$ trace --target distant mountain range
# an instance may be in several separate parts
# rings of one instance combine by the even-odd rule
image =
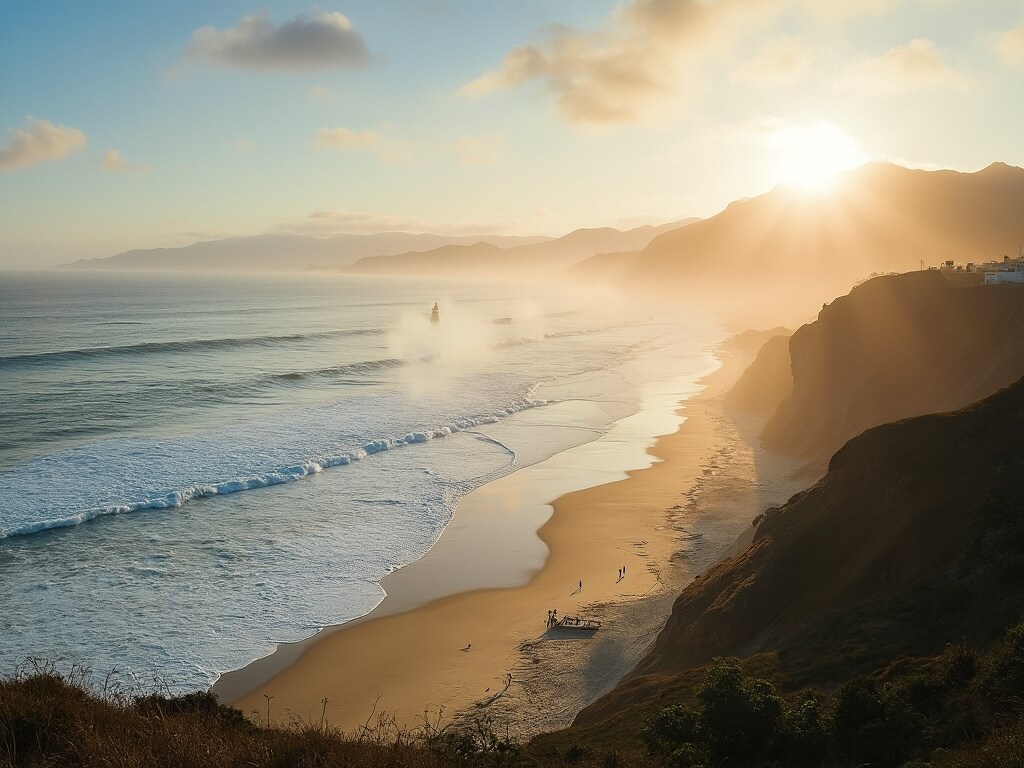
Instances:
[[[546,237],[486,236],[471,236],[457,237],[424,233],[389,232],[373,234],[340,234],[325,238],[288,234],[271,234],[206,241],[180,247],[130,250],[110,257],[82,260],[57,267],[64,269],[103,269],[180,271],[207,270],[302,270],[312,268],[342,268],[370,255],[406,253],[415,250],[425,250],[447,245],[484,242],[491,246],[505,248],[544,242],[551,239]]]
[[[715,295],[733,311],[765,310],[760,321],[801,320],[806,316],[779,317],[778,307],[788,303],[803,314],[873,273],[902,272],[952,259],[959,263],[988,261],[1016,254],[1024,239],[1024,169],[997,163],[977,173],[913,170],[890,164],[872,163],[846,174],[832,190],[814,195],[780,187],[764,195],[735,203],[714,217],[662,234],[638,253],[596,256],[574,266],[572,274],[674,295],[688,288],[700,297]]]
[[[500,276],[559,272],[582,260],[607,252],[634,251],[645,247],[657,236],[686,226],[700,220],[691,218],[658,226],[643,226],[625,231],[609,228],[579,229],[557,239],[502,248],[486,242],[463,245],[446,245],[429,251],[367,257],[354,264],[348,271],[370,274]]]
[[[492,275],[513,276],[555,272],[602,252],[641,249],[661,234],[697,220],[687,219],[660,226],[645,226],[625,231],[610,228],[580,229],[561,237],[475,236],[456,237],[424,233],[341,234],[326,238],[286,234],[272,234],[207,241],[181,247],[130,250],[110,257],[76,261],[57,268],[183,271],[206,270],[271,270],[338,269],[360,274],[473,276]]]

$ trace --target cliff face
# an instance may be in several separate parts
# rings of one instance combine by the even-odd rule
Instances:
[[[713,657],[775,651],[784,670],[798,679],[827,682],[834,673],[863,669],[906,653],[929,653],[963,637],[981,643],[1018,619],[1024,609],[1024,448],[1024,379],[983,401],[953,413],[924,416],[874,428],[849,442],[832,458],[826,475],[814,486],[766,513],[751,546],[741,555],[721,564],[689,586],[676,601],[668,623],[631,677],[656,673],[675,673],[709,662]]]
[[[822,466],[840,446],[869,427],[913,416],[952,410],[979,400],[1024,376],[1024,285],[987,286],[946,278],[934,270],[872,279],[821,310],[816,322],[800,327],[789,340],[788,350],[791,361],[792,390],[763,429],[762,442],[766,448],[808,459],[813,465]]]

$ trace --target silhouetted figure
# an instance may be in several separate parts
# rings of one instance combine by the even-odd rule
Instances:
[[[440,317],[439,303],[435,300],[431,313],[431,323],[439,323]]]

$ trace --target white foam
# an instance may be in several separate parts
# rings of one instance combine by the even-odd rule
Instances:
[[[34,534],[53,529],[73,527],[102,517],[140,511],[178,508],[197,499],[263,488],[295,481],[320,473],[326,468],[345,466],[378,453],[409,445],[420,444],[480,425],[491,424],[523,410],[545,406],[552,402],[544,399],[523,399],[499,410],[498,413],[460,419],[455,423],[431,430],[410,432],[400,438],[382,437],[367,442],[362,447],[284,467],[276,467],[261,475],[198,485],[148,498],[94,507],[60,517],[36,520],[17,526],[0,528],[0,539]]]

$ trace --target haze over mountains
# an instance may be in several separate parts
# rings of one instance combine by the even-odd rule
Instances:
[[[1024,169],[996,163],[977,173],[913,170],[891,164],[871,163],[844,175],[833,189],[814,194],[785,187],[733,204],[716,216],[620,231],[612,228],[580,229],[559,238],[482,236],[464,237],[400,233],[340,235],[322,239],[296,235],[266,235],[198,243],[180,248],[129,251],[109,258],[79,261],[65,267],[82,269],[225,270],[272,270],[334,268],[361,274],[449,276],[548,276],[564,273],[576,279],[610,281],[642,293],[664,294],[689,289],[688,300],[710,301],[731,314],[739,326],[764,320],[800,322],[820,303],[847,292],[852,285],[874,273],[903,272],[948,260],[981,262],[1016,253],[1024,240]],[[778,316],[779,304],[790,307],[790,316]]]
[[[427,252],[377,256],[365,258],[354,264],[350,271],[375,274],[458,275],[468,276],[493,275],[544,274],[562,270],[580,261],[601,253],[639,250],[645,247],[657,236],[686,226],[700,220],[694,217],[658,226],[644,226],[625,231],[612,228],[579,229],[557,239],[504,248],[484,242],[467,245],[447,245]]]
[[[960,263],[992,260],[1016,253],[1024,240],[1024,169],[996,163],[977,173],[913,170],[891,164],[871,163],[844,175],[831,190],[812,194],[785,187],[731,205],[718,215],[656,238],[639,253],[596,257],[573,267],[574,275],[610,280],[641,290],[663,292],[692,287],[698,294],[721,288],[727,308],[763,322],[779,322],[778,308],[788,302],[805,314],[873,273],[902,272],[952,259]]]
[[[304,270],[311,267],[341,268],[367,256],[430,249],[445,245],[484,242],[497,247],[509,247],[546,241],[548,237],[486,236],[449,236],[424,233],[387,232],[372,234],[339,234],[324,238],[291,234],[268,234],[198,242],[187,246],[169,248],[133,249],[110,257],[82,260],[59,266],[66,269],[100,269],[174,271],[209,270]]]
[[[70,269],[180,270],[304,270],[312,268],[337,269],[365,274],[434,276],[537,275],[560,271],[577,262],[603,252],[641,249],[658,235],[697,220],[686,219],[658,226],[644,226],[625,231],[612,228],[578,229],[562,237],[479,235],[457,237],[424,233],[339,234],[326,238],[287,234],[270,234],[201,242],[182,247],[132,250],[107,258],[82,260],[60,267]]]

